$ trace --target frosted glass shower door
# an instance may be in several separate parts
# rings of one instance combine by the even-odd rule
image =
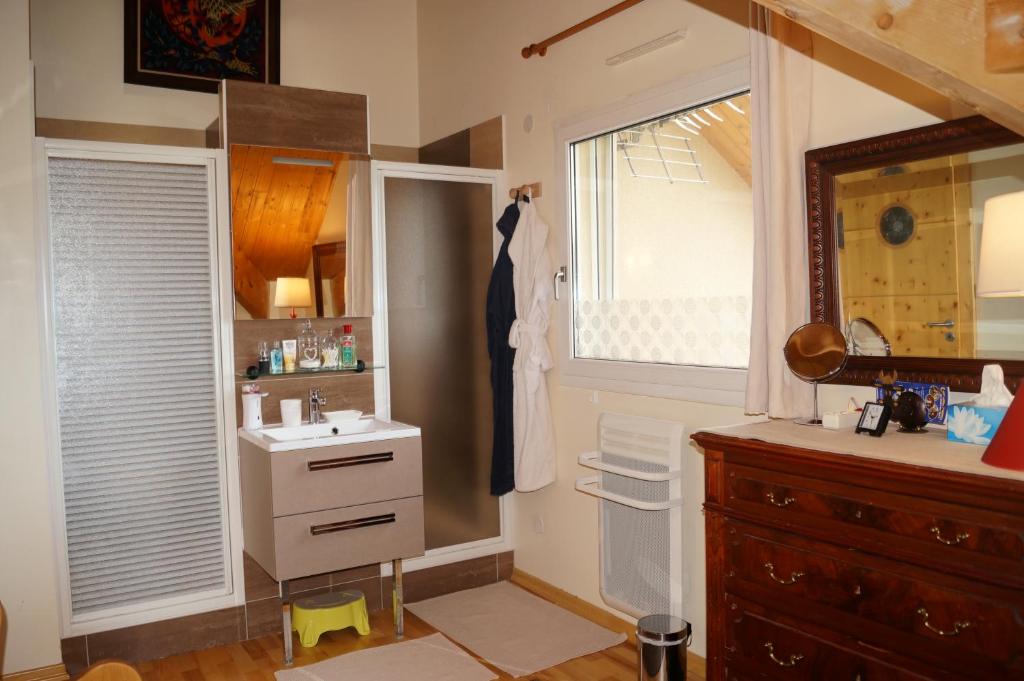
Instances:
[[[375,327],[383,331],[387,344],[384,394],[393,419],[422,427],[426,545],[428,551],[501,537],[500,501],[489,494],[492,418],[485,318],[486,293],[494,256],[494,176],[454,175],[439,166],[402,166],[406,171],[382,172],[376,181],[378,207],[377,244],[384,244],[375,261],[383,266],[384,298],[377,301],[378,313],[387,310]]]

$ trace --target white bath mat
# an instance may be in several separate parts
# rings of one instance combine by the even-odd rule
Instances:
[[[623,642],[627,636],[603,628],[507,582],[499,583],[442,596],[406,606],[409,611],[499,669],[517,677],[534,673],[572,659],[600,651]]]
[[[277,671],[275,674],[277,681],[406,681],[413,679],[420,681],[493,681],[497,676],[439,633],[421,638],[357,651],[299,668]]]

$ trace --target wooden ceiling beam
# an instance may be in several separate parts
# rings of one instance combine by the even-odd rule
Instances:
[[[1024,134],[1024,73],[993,73],[986,68],[985,48],[986,44],[985,0],[913,0],[897,2],[886,0],[756,0],[759,4],[881,64],[918,81],[1019,133]]]
[[[986,0],[985,23],[986,38],[985,49],[986,70],[997,72],[1024,71],[1024,0]]]

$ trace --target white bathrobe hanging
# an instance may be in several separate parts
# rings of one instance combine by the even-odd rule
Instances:
[[[522,492],[534,491],[553,482],[556,476],[555,441],[545,374],[554,364],[546,337],[550,322],[550,310],[553,299],[553,269],[547,248],[548,226],[538,215],[533,203],[525,203],[509,246],[509,254],[514,266],[513,275],[516,317],[510,331],[509,344],[516,349],[513,372],[515,488]]]

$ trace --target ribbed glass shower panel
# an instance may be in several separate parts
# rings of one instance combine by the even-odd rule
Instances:
[[[384,187],[391,412],[392,418],[422,427],[425,532],[427,549],[437,549],[501,536],[499,500],[489,494],[492,436],[490,369],[486,340],[486,295],[493,258],[492,185],[445,180],[386,177]]]
[[[60,453],[72,617],[177,597],[228,591],[217,391],[213,245],[207,166],[53,157],[48,162],[52,302]]]

